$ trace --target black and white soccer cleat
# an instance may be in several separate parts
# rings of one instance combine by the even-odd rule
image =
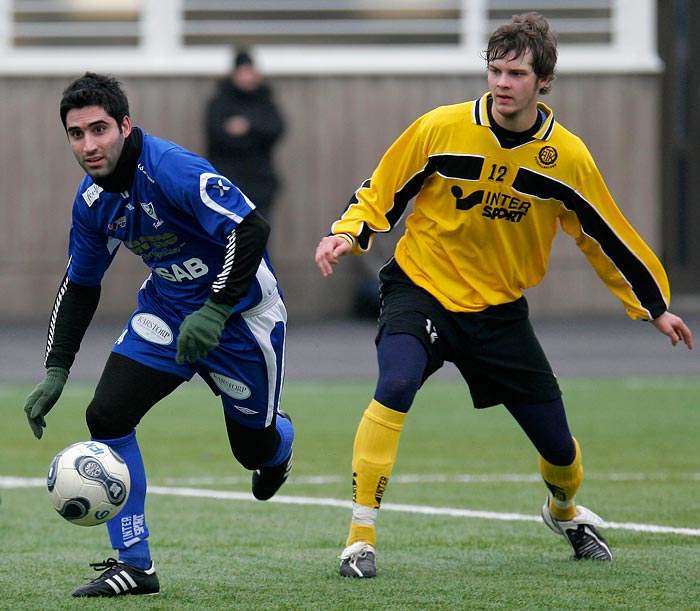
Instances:
[[[596,514],[583,506],[577,505],[577,514],[571,521],[561,521],[554,518],[551,513],[549,504],[550,500],[548,496],[542,509],[542,518],[544,522],[552,531],[565,537],[569,542],[573,550],[576,559],[587,559],[605,561],[612,561],[612,554],[607,542],[596,528],[603,524],[603,520]]]
[[[275,495],[280,488],[286,481],[291,471],[292,467],[293,452],[292,451],[286,461],[278,465],[270,467],[263,467],[254,471],[252,475],[252,492],[256,499],[263,501],[269,499]],[[277,416],[291,420],[289,415],[284,412],[280,411]]]
[[[264,501],[269,499],[274,496],[287,479],[292,468],[292,464],[293,452],[287,460],[279,465],[272,467],[263,467],[254,471],[252,477],[252,492],[256,499]]]
[[[341,561],[339,572],[341,576],[357,578],[372,578],[376,576],[375,550],[373,546],[365,542],[360,541],[346,547],[339,557]]]
[[[101,575],[87,584],[78,588],[72,593],[72,597],[112,597],[124,595],[148,595],[157,594],[160,589],[159,582],[153,562],[148,570],[142,570],[123,562],[118,561],[113,558],[109,558],[105,562],[90,564],[96,571],[104,571]]]

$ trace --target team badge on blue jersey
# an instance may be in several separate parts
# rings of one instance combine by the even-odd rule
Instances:
[[[158,216],[155,210],[154,206],[152,202],[148,202],[146,203],[142,202],[140,204],[142,208],[146,213],[150,217],[155,221],[153,225],[157,229],[163,222]]]

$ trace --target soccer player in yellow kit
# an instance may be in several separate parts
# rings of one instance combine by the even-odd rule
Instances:
[[[569,429],[558,383],[530,324],[523,290],[538,284],[546,273],[553,239],[559,227],[571,235],[605,285],[621,300],[630,318],[649,321],[675,345],[680,341],[692,349],[692,334],[682,319],[668,311],[669,285],[662,264],[618,210],[584,142],[555,121],[552,110],[538,100],[551,87],[557,58],[556,38],[544,16],[529,12],[498,28],[490,37],[486,53],[488,92],[477,100],[438,108],[417,119],[386,152],[371,177],[358,190],[328,236],[316,248],[316,263],[326,278],[342,255],[368,252],[375,234],[390,231],[415,196],[415,204],[393,257],[381,268],[381,306],[376,343],[379,372],[375,393],[357,428],[353,453],[353,511],[346,547],[340,557],[340,575],[361,578],[375,577],[376,518],[396,457],[402,425],[420,386],[446,361],[453,362],[464,377],[476,409],[504,404],[539,453],[539,469],[549,492],[541,512],[545,525],[568,540],[576,558],[611,561],[610,547],[597,528],[603,522],[595,513],[574,502],[583,474],[580,448]]]

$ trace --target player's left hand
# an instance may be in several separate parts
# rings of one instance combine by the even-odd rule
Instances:
[[[682,340],[691,350],[693,346],[692,333],[688,327],[681,318],[667,311],[650,322],[662,333],[668,336],[671,340],[673,347]]]
[[[177,342],[176,362],[181,364],[185,362],[192,363],[199,359],[206,357],[208,353],[218,345],[226,322],[233,309],[230,305],[216,303],[208,299],[200,309],[190,314],[185,318],[180,326]]]

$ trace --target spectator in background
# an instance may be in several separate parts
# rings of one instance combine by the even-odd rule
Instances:
[[[207,105],[205,120],[206,130],[207,158],[218,171],[229,178],[254,202],[259,212],[269,221],[279,182],[272,163],[273,148],[284,132],[284,120],[274,101],[270,87],[265,83],[250,54],[244,50],[236,52],[232,74],[220,81],[217,92]]]

